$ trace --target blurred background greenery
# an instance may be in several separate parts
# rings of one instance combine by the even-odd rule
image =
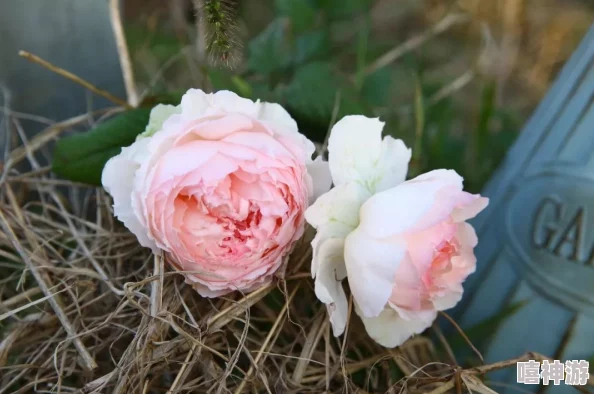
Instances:
[[[212,90],[229,89],[245,97],[281,103],[298,122],[301,131],[316,142],[322,143],[331,124],[346,114],[362,114],[379,117],[386,122],[385,133],[401,138],[414,150],[410,176],[435,168],[453,168],[464,176],[469,190],[478,192],[503,157],[527,118],[594,19],[594,3],[584,0],[290,0],[199,1],[198,12],[191,0],[125,0],[126,34],[133,59],[136,78],[145,96],[182,91],[189,86]]]

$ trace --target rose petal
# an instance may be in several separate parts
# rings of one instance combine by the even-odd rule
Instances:
[[[175,114],[179,114],[181,111],[181,106],[166,105],[162,104],[159,104],[153,108],[150,113],[149,122],[146,127],[143,133],[138,136],[137,139],[151,136],[161,129],[165,121],[170,117]]]
[[[477,215],[488,206],[489,202],[488,198],[477,195],[471,195],[473,199],[469,204],[454,209],[451,215],[454,222],[463,222],[473,218]]]
[[[374,340],[384,347],[391,348],[402,345],[409,338],[416,334],[420,334],[431,325],[437,316],[437,312],[433,311],[424,311],[417,314],[409,320],[407,320],[400,316],[397,311],[389,307],[384,308],[380,315],[372,318],[366,317],[361,313],[357,306],[355,309],[361,318],[368,333]]]
[[[328,145],[330,168],[334,184],[338,186],[350,182],[357,182],[366,187],[372,193],[393,187],[405,179],[411,155],[411,150],[407,149],[401,140],[395,140],[391,137],[387,137],[382,141],[381,135],[384,123],[375,118],[368,118],[364,116],[354,115],[345,117],[335,124],[331,131]]]
[[[260,110],[260,103],[251,101],[251,100],[241,97],[232,91],[222,90],[211,95],[211,105],[228,113],[241,113],[256,119]]]
[[[310,204],[314,202],[320,196],[325,193],[329,191],[332,183],[332,180],[329,168],[328,162],[324,161],[321,156],[306,164],[308,174],[311,176],[312,182],[312,189],[310,195]]]
[[[321,196],[306,210],[305,215],[306,221],[315,228],[330,221],[334,221],[342,223],[355,228],[359,222],[359,210],[364,201],[369,197],[369,193],[361,185],[354,183],[350,183],[337,186]]]
[[[346,276],[346,270],[344,262],[344,240],[335,238],[325,239],[319,246],[318,251],[318,256],[321,261],[315,283],[315,293],[319,300],[326,304],[333,329],[334,336],[338,336],[342,334],[346,326],[348,311],[348,302],[342,285],[342,281]]]
[[[157,250],[154,240],[148,235],[148,231],[139,208],[135,206],[133,202],[134,196],[133,187],[134,183],[134,179],[142,161],[145,159],[148,153],[147,147],[148,143],[148,139],[143,139],[133,143],[131,146],[123,148],[120,154],[110,159],[106,164],[102,173],[102,184],[108,193],[112,195],[114,202],[114,214],[135,235],[142,246]]]
[[[181,112],[182,116],[195,119],[205,114],[210,105],[211,100],[208,94],[199,89],[189,89],[182,97],[180,106],[182,110]]]
[[[461,192],[463,179],[452,170],[436,170],[405,182],[393,188],[376,194],[363,204],[360,217],[362,229],[372,235],[380,238],[397,235],[406,232],[419,231],[425,229],[446,219],[450,214],[457,201],[457,197]]]
[[[359,227],[347,236],[345,242],[345,260],[351,291],[364,316],[371,317],[378,316],[386,304],[392,292],[393,280],[396,271],[406,252],[406,244],[397,240],[388,240],[382,241],[371,237]]]
[[[382,175],[376,181],[375,192],[380,192],[391,188],[405,181],[408,170],[408,165],[412,155],[412,150],[405,145],[403,141],[399,139],[395,139],[390,136],[386,136],[382,141],[381,150],[381,154],[377,164],[378,172]]]
[[[282,106],[276,103],[261,102],[259,108],[258,119],[269,122],[275,124],[284,126],[283,129],[302,136],[302,135],[298,133],[298,127],[296,122]]]
[[[311,243],[312,247],[312,260],[311,267],[312,277],[316,277],[319,265],[324,264],[323,256],[319,256],[319,245],[324,241],[331,238],[344,240],[349,233],[354,230],[354,227],[335,221],[330,221],[321,225],[317,229],[316,234]]]

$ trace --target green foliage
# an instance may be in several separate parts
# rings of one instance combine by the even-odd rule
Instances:
[[[353,15],[363,12],[368,9],[371,3],[371,0],[317,0],[318,4],[324,11],[330,20],[341,20],[353,17]]]
[[[249,98],[281,102],[298,122],[303,133],[315,141],[323,141],[336,109],[338,119],[348,114],[379,115],[386,122],[385,133],[404,140],[415,151],[410,176],[436,168],[452,168],[465,177],[468,190],[478,191],[499,163],[517,133],[518,124],[509,117],[505,117],[496,106],[494,85],[486,83],[479,110],[472,114],[464,113],[465,109],[449,95],[434,102],[431,97],[450,81],[427,84],[424,74],[432,61],[421,52],[405,54],[400,62],[398,71],[391,65],[369,73],[366,68],[379,55],[373,50],[375,41],[370,28],[369,1],[363,0],[275,0],[278,17],[248,43],[247,71],[240,74],[241,80],[249,89],[242,90],[227,74],[223,79],[214,72],[210,74],[214,89],[229,89]],[[353,45],[335,45],[331,33],[336,25],[348,23],[349,18],[353,21],[354,39]],[[395,96],[401,95],[402,86],[410,87],[404,102],[395,103]],[[396,110],[408,104],[410,111],[404,116]],[[470,120],[465,129],[460,129],[460,124]]]
[[[169,92],[158,93],[151,96],[146,97],[141,103],[141,107],[149,107],[151,108],[158,104],[163,104],[178,105],[181,101],[181,99],[185,91],[173,91]]]
[[[125,26],[125,32],[128,46],[133,54],[140,50],[145,49],[149,51],[156,59],[160,64],[175,56],[184,46],[175,35],[169,32],[161,30],[151,31],[144,27],[138,24],[130,24]]]
[[[330,49],[330,42],[328,30],[316,30],[305,33],[295,39],[294,55],[292,58],[294,65],[300,65],[311,60],[321,59]]]
[[[385,107],[389,105],[390,94],[391,94],[393,87],[393,78],[391,70],[388,68],[382,68],[366,76],[363,81],[361,91],[361,96],[363,100],[373,107]]]
[[[365,106],[358,98],[355,88],[328,63],[316,62],[305,65],[297,71],[284,93],[287,106],[292,113],[299,118],[320,125],[328,125],[335,106],[338,106],[338,113],[339,117],[351,114],[364,114],[369,113]]]
[[[73,181],[95,185],[101,185],[101,173],[106,162],[112,157],[120,153],[122,147],[131,145],[139,133],[144,131],[149,119],[150,109],[146,108],[141,108],[125,112],[101,124],[89,132],[77,134],[62,138],[58,141],[54,150],[52,166],[54,172],[58,175]]]
[[[300,0],[276,0],[276,6],[277,10],[280,14],[289,18],[291,22],[292,29],[296,32],[303,32],[315,26],[317,10],[308,1]]]
[[[471,107],[452,95],[435,99],[434,95],[452,81],[448,77],[435,78],[436,65],[428,43],[419,50],[406,53],[394,64],[369,72],[367,67],[397,43],[374,32],[371,25],[370,0],[274,0],[275,15],[271,22],[243,45],[246,49],[244,67],[233,70],[205,65],[208,86],[214,90],[230,90],[249,99],[276,102],[284,106],[297,121],[302,132],[313,141],[323,142],[331,122],[351,113],[379,117],[386,123],[384,133],[404,140],[413,150],[414,158],[410,168],[410,176],[437,168],[452,168],[463,176],[468,190],[478,192],[502,159],[517,134],[519,123],[510,112],[497,106],[495,85],[489,81],[480,80],[473,84],[484,87],[477,98],[478,108],[468,111]],[[155,69],[180,52],[184,45],[172,34],[163,29],[143,29],[133,24],[127,28],[128,41],[133,53],[137,50],[148,50],[156,56],[157,64],[150,67],[137,67],[139,71]],[[211,44],[219,39],[222,49],[233,47],[233,31],[236,2],[224,0],[201,0],[201,5]],[[159,103],[177,104],[183,91],[153,95],[144,100],[143,106],[151,107]],[[72,174],[82,181],[81,170],[67,170],[64,157],[57,156],[57,169],[65,176]],[[171,70],[167,75],[174,77],[180,73]],[[154,90],[163,90],[166,86],[158,85]],[[426,75],[432,71],[431,84]],[[97,184],[98,176],[95,172],[93,182]],[[123,143],[110,147],[117,150]],[[94,132],[104,130],[103,125]],[[246,13],[252,9],[244,6]]]
[[[247,65],[251,71],[263,74],[269,74],[284,68],[290,64],[291,60],[291,49],[287,39],[288,25],[285,19],[279,18],[274,21],[263,31],[250,42],[249,47],[249,55]]]

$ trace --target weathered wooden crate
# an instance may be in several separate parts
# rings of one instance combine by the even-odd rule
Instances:
[[[464,299],[454,313],[463,327],[467,329],[494,316],[500,315],[511,307],[526,302],[516,313],[504,319],[481,349],[488,363],[508,359],[529,351],[535,351],[560,360],[582,359],[591,360],[591,374],[594,366],[594,25],[560,74],[556,81],[527,124],[499,170],[483,191],[491,200],[490,206],[474,222],[480,241],[477,248],[478,270],[470,279]],[[516,369],[509,369],[493,375],[494,379],[516,384]],[[546,388],[547,393],[575,392],[573,387],[563,385]],[[535,392],[543,388],[522,385],[514,387]],[[518,392],[513,389],[498,388],[499,392]]]

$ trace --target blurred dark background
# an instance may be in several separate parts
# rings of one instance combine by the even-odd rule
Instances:
[[[191,0],[124,0],[126,32],[140,89],[145,95],[182,90],[192,86],[208,90],[231,89],[244,96],[282,103],[298,121],[302,132],[321,143],[333,120],[349,113],[363,113],[387,121],[385,132],[405,140],[415,151],[411,174],[439,167],[454,168],[464,175],[469,190],[479,190],[504,155],[523,124],[594,19],[594,5],[591,1],[565,0],[280,0],[220,1],[222,6],[237,9],[237,16],[232,18],[228,58],[215,50],[213,57],[207,54],[212,25],[196,23],[197,13]]]

